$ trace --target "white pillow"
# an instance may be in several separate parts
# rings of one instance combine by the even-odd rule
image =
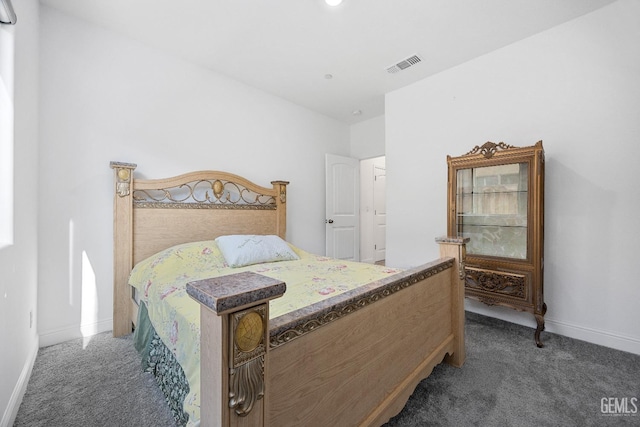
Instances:
[[[221,236],[215,239],[228,265],[235,268],[259,263],[280,261],[295,260],[299,259],[298,255],[294,252],[286,242],[278,236],[274,235],[229,235],[225,236]]]

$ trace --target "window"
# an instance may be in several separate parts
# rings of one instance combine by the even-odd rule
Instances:
[[[13,91],[14,63],[14,37],[13,26],[5,25],[0,25],[0,248],[13,244],[13,170],[14,158],[13,154],[14,142],[14,114]]]

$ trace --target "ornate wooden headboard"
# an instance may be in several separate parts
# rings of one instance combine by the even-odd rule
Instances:
[[[244,178],[227,172],[211,171],[193,172],[169,178],[148,180],[134,179],[133,172],[137,165],[132,163],[110,162],[114,173],[114,289],[113,335],[118,336],[130,333],[133,317],[136,311],[131,299],[131,292],[128,282],[129,274],[136,263],[162,250],[181,243],[213,239],[221,235],[234,234],[276,234],[284,239],[286,235],[286,181],[272,181],[273,188],[262,187]]]

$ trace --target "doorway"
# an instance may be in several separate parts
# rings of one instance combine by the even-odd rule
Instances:
[[[384,156],[362,160],[327,154],[326,159],[326,215],[325,219],[326,237],[326,255],[335,258],[371,263],[384,264],[386,252],[386,165]]]
[[[386,252],[386,169],[385,156],[360,161],[360,217],[361,229],[360,248],[361,262],[384,264]]]

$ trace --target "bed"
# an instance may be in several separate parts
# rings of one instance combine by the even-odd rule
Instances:
[[[166,294],[186,294],[179,304],[197,308],[198,315],[190,314],[195,326],[180,326],[180,331],[194,329],[191,350],[177,350],[170,331],[160,340],[169,353],[198,353],[197,369],[185,368],[186,377],[198,372],[199,380],[186,399],[199,413],[188,413],[188,425],[226,426],[381,425],[399,412],[417,385],[442,361],[458,367],[464,363],[464,273],[465,239],[439,238],[441,258],[404,271],[381,267],[347,263],[308,253],[286,242],[287,181],[273,181],[270,189],[233,174],[205,170],[163,179],[134,179],[135,163],[110,162],[114,173],[114,337],[137,332],[149,324],[158,337],[165,321],[151,318],[152,304],[145,292],[145,283],[153,282],[141,268],[146,264],[157,266],[157,258],[182,258],[189,252],[196,258],[213,256],[215,275],[198,267],[199,274],[183,273],[167,278],[166,286],[157,299],[165,299]],[[289,246],[295,258],[251,264],[235,268],[219,253],[224,238],[229,237],[274,237]],[[311,299],[302,307],[290,305],[291,301],[303,299],[296,295],[296,273],[283,271],[299,262],[305,271],[315,271],[303,287],[308,289],[313,279],[325,279],[313,262],[345,272],[356,271],[362,286],[342,286],[337,282],[319,288],[317,294],[325,294],[322,299]],[[130,283],[134,276],[143,281],[135,293]]]

